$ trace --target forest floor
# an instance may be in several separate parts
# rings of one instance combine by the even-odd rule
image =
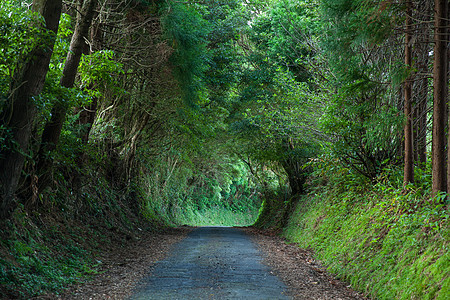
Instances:
[[[91,280],[74,285],[58,296],[54,295],[43,296],[37,299],[125,299],[129,298],[139,282],[149,273],[156,262],[165,258],[169,255],[175,244],[185,238],[191,230],[190,228],[181,228],[177,229],[171,229],[161,233],[149,233],[143,236],[138,240],[124,247],[110,247],[100,259],[102,263],[98,272]],[[263,263],[270,267],[275,275],[279,277],[286,285],[291,299],[366,299],[363,295],[351,289],[349,285],[337,279],[325,271],[325,267],[321,266],[319,262],[315,261],[311,252],[285,243],[284,240],[271,231],[264,231],[251,228],[243,228],[260,250],[263,258]]]

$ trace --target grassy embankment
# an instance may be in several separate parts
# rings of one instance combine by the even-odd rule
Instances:
[[[142,208],[143,196],[134,187],[125,185],[123,178],[113,172],[121,162],[117,160],[108,161],[106,157],[99,161],[92,160],[82,171],[67,167],[64,171],[56,173],[54,187],[46,190],[34,201],[22,200],[10,220],[0,220],[0,299],[27,299],[49,293],[56,294],[73,283],[87,279],[97,273],[101,264],[100,253],[119,247],[119,248],[138,239],[143,232],[150,230],[160,230],[168,225],[161,216],[144,217]],[[82,185],[73,185],[74,174],[79,174]]]
[[[331,272],[349,281],[353,287],[377,299],[450,299],[450,261],[449,248],[450,236],[448,207],[436,200],[430,200],[430,178],[419,170],[416,174],[416,184],[403,189],[401,172],[389,171],[374,184],[355,175],[345,168],[330,165],[323,167],[309,189],[309,193],[299,198],[295,210],[282,230],[287,240],[296,243],[299,247],[312,249],[319,260],[326,265]],[[276,224],[279,217],[272,216],[258,222],[259,225]],[[283,201],[279,201],[279,207],[284,207]]]
[[[68,191],[64,193],[57,191],[52,201],[37,208],[29,208],[21,204],[10,220],[0,222],[0,299],[27,299],[44,294],[51,293],[56,294],[73,283],[87,279],[98,272],[98,268],[103,262],[99,259],[101,253],[137,240],[144,230],[158,230],[163,224],[144,219],[132,204],[136,199],[127,198],[125,194],[113,191],[107,186],[97,186],[96,189],[84,194],[82,199],[77,199]]]

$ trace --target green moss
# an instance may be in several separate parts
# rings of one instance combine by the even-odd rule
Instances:
[[[283,233],[286,238],[304,248],[312,248],[320,260],[327,265],[330,271],[351,282],[352,286],[378,299],[450,299],[449,287],[450,261],[448,252],[449,242],[448,210],[444,206],[431,203],[422,195],[413,191],[405,193],[398,189],[381,186],[368,187],[361,192],[361,188],[357,191],[347,184],[347,190],[343,193],[341,183],[337,183],[316,189],[308,195],[301,198]]]

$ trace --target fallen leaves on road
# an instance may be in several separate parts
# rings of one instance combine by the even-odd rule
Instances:
[[[274,232],[255,229],[256,228],[244,228],[245,231],[252,236],[253,240],[259,247],[262,251],[264,256],[263,262],[274,270],[275,274],[287,285],[292,299],[325,300],[331,299],[335,300],[366,299],[362,294],[355,291],[348,287],[348,283],[342,282],[326,271],[326,268],[314,259],[312,253],[293,244],[288,244]]]
[[[100,258],[102,264],[98,273],[93,279],[71,287],[62,294],[57,297],[50,297],[44,299],[61,299],[68,300],[75,299],[79,300],[116,299],[125,299],[130,296],[136,284],[146,275],[151,271],[151,267],[158,261],[166,257],[170,250],[172,245],[184,238],[191,229],[187,228],[179,228],[177,229],[168,229],[162,233],[146,233],[142,235],[138,241],[131,242],[124,246],[111,246],[109,250]]]

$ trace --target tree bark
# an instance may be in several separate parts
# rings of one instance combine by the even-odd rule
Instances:
[[[434,197],[439,192],[447,192],[447,173],[446,168],[447,164],[446,153],[446,139],[445,135],[446,125],[447,81],[447,71],[448,67],[447,62],[447,24],[448,0],[435,0],[434,29],[434,53],[433,84],[434,88],[433,101],[434,105],[433,110],[433,116],[432,171],[432,193]]]
[[[414,182],[414,147],[412,122],[413,112],[412,114],[411,87],[411,77],[409,74],[405,81],[404,86],[404,112],[406,119],[404,130],[405,141],[404,162],[404,185]],[[412,55],[411,34],[412,36],[411,15],[412,10],[411,7],[412,3],[408,0],[406,0],[407,10],[406,9],[405,40],[405,64],[409,72],[411,68],[412,59]]]
[[[422,169],[424,168],[427,160],[427,135],[428,131],[427,127],[428,93],[429,88],[428,85],[429,63],[430,43],[430,32],[431,30],[429,22],[431,18],[431,3],[427,0],[421,0],[417,7],[421,9],[417,14],[417,19],[421,21],[418,24],[418,36],[416,44],[419,67],[418,73],[423,77],[420,81],[418,95],[416,103],[418,112],[417,115],[417,150],[418,162]]]
[[[8,107],[2,118],[2,122],[11,130],[14,147],[4,150],[0,155],[0,172],[1,200],[0,215],[3,219],[9,217],[15,206],[15,193],[27,153],[30,139],[32,126],[37,114],[37,110],[33,98],[41,93],[49,67],[49,64],[55,41],[56,34],[58,29],[62,6],[62,0],[33,0],[32,9],[42,15],[45,21],[45,29],[53,33],[53,38],[49,40],[47,44],[37,46],[32,52],[28,61],[24,63],[23,67],[14,74],[14,79],[10,89],[8,101]]]
[[[447,26],[450,26],[450,4],[447,0],[446,5],[446,14],[447,16],[445,20],[445,30],[446,28],[444,43],[446,46],[446,68],[445,87],[444,87],[446,103],[447,103],[446,110],[447,108],[447,115],[446,113],[447,120],[446,122],[448,126],[450,126],[449,96],[448,92],[449,80],[450,56],[449,42],[450,40],[450,28]],[[450,127],[447,128],[447,185],[447,198],[445,199],[449,205],[449,199],[448,195],[450,191],[450,162],[449,158],[450,153],[450,149],[448,148],[450,144],[450,135],[448,131]]]
[[[38,188],[40,192],[47,187],[51,182],[51,173],[52,161],[49,153],[55,150],[58,143],[62,128],[65,120],[68,107],[66,103],[62,100],[58,101],[52,109],[50,121],[45,126],[42,135],[41,144],[38,156],[38,160],[37,169],[40,175],[39,177]],[[88,36],[89,29],[92,21],[97,0],[86,0],[83,4],[80,14],[77,21],[70,45],[65,64],[62,77],[60,83],[62,87],[72,88],[74,84],[78,68],[85,44],[85,40]]]
[[[428,93],[428,77],[421,80],[419,100],[417,104],[418,105],[417,112],[418,123],[417,130],[417,159],[419,164],[421,168],[424,168],[427,160],[427,113],[428,107],[427,103]],[[422,63],[426,66],[422,70],[428,70],[427,64],[428,60]]]

